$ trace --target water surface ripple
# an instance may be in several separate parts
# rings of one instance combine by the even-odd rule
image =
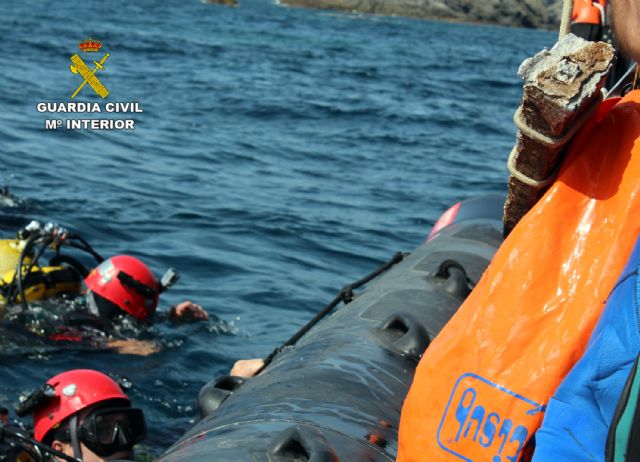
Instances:
[[[398,250],[410,250],[421,242],[440,213],[455,201],[483,193],[505,191],[505,160],[514,140],[513,115],[522,91],[516,68],[525,57],[554,42],[554,35],[547,32],[288,9],[260,0],[241,0],[242,6],[233,9],[191,1],[68,1],[47,6],[35,0],[5,1],[0,21],[0,154],[3,163],[0,178],[21,200],[20,205],[0,204],[0,229],[5,237],[30,219],[53,220],[81,233],[104,254],[130,253],[145,259],[158,274],[168,266],[180,268],[183,280],[162,298],[161,310],[185,298],[199,302],[219,318],[208,325],[156,326],[156,335],[165,339],[165,351],[149,357],[117,357],[112,353],[37,348],[4,327],[0,355],[0,402],[12,403],[17,394],[40,384],[43,379],[68,368],[90,367],[130,378],[134,384],[133,400],[148,413],[151,453],[157,453],[176,439],[195,417],[194,401],[201,384],[226,371],[236,358],[264,355],[298,329],[346,283],[363,276]],[[136,132],[45,131],[37,101],[67,101],[79,79],[67,69],[76,43],[90,35],[102,41],[111,54],[101,78],[110,91],[109,101],[139,101],[145,112],[136,116]],[[94,102],[87,88],[77,99]]]

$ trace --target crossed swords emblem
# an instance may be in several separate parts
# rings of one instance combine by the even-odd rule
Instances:
[[[70,66],[70,70],[75,74],[79,73],[82,77],[83,81],[71,96],[71,100],[79,93],[86,84],[89,84],[92,89],[100,96],[104,99],[109,93],[109,92],[96,76],[95,73],[99,70],[105,70],[103,65],[111,54],[107,53],[100,61],[93,61],[95,65],[92,71],[78,54],[74,54],[70,59],[72,63]]]

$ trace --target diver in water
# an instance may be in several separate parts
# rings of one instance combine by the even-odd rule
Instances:
[[[0,273],[6,273],[0,279],[0,299],[6,305],[19,304],[23,307],[14,315],[15,320],[30,331],[53,341],[85,342],[94,347],[112,348],[121,353],[145,355],[159,351],[159,345],[154,342],[139,340],[132,338],[115,338],[116,327],[127,326],[130,331],[138,332],[161,317],[156,311],[160,294],[173,285],[179,279],[179,274],[171,268],[159,282],[148,266],[135,257],[123,255],[115,256],[105,260],[82,239],[55,225],[42,226],[34,222],[18,233],[18,239],[0,241],[0,250],[2,254]],[[73,296],[73,301],[64,303],[64,313],[52,315],[57,324],[53,331],[41,314],[35,316],[29,306],[29,301],[50,299],[60,295]],[[201,306],[190,301],[185,301],[170,308],[168,318],[173,321],[192,321],[207,320],[209,316]],[[76,259],[59,251],[63,244],[82,249],[94,256],[99,265],[90,272]],[[39,266],[38,262],[44,252],[52,249],[57,252],[47,266]],[[81,297],[81,283],[83,279],[87,290]]]
[[[0,426],[0,434],[5,433],[4,438],[12,442],[12,460],[40,462],[48,461],[63,462],[104,462],[114,460],[133,459],[133,447],[146,437],[146,424],[142,410],[132,407],[130,399],[115,381],[103,373],[92,370],[72,370],[57,375],[48,380],[44,385],[21,402],[17,409],[17,414],[23,417],[31,413],[33,420],[33,437],[24,431],[13,431]]]
[[[15,207],[19,204],[19,200],[12,194],[7,186],[2,186],[4,187],[0,187],[0,206],[11,207]]]
[[[121,255],[109,258],[92,270],[84,280],[87,290],[84,303],[88,316],[76,317],[72,324],[98,327],[105,331],[110,331],[113,324],[121,324],[123,320],[144,326],[149,325],[160,317],[156,310],[160,294],[176,281],[178,275],[171,270],[162,281],[157,281],[149,267],[137,258],[131,256]],[[190,301],[186,301],[171,307],[168,313],[169,321],[191,321],[208,320],[208,314],[201,306]],[[158,351],[158,345],[153,342],[130,339],[108,339],[106,346],[127,354],[150,354]],[[74,329],[68,325],[66,329],[60,329],[50,338],[59,340],[83,340],[82,332],[74,339],[73,334]]]

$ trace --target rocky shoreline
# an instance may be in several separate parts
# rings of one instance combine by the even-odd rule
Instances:
[[[227,6],[237,6],[238,3],[237,0],[205,0],[205,3],[212,4],[219,4]]]
[[[553,29],[558,27],[562,8],[562,0],[430,0],[281,0],[281,3],[290,6],[337,10],[383,15],[392,15],[448,21],[481,23],[520,27]]]

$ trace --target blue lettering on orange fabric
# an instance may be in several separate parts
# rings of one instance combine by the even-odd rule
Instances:
[[[466,373],[459,377],[455,384],[438,429],[437,437],[439,446],[444,450],[468,462],[516,462],[529,436],[529,428],[541,419],[539,415],[545,411],[545,406],[494,383],[476,374]]]

